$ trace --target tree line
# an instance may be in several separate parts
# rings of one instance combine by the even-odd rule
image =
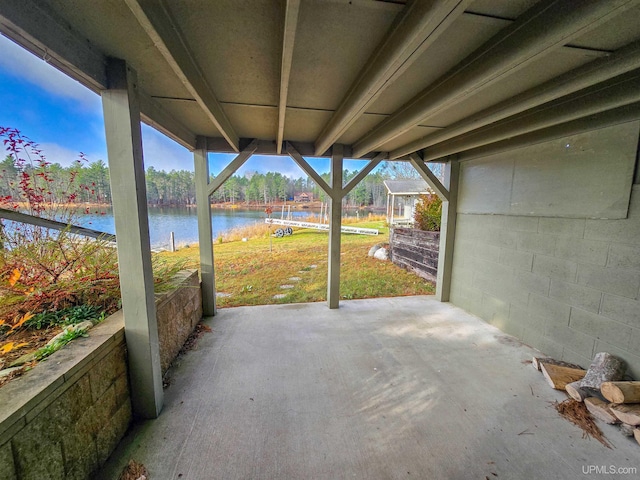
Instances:
[[[317,184],[309,177],[290,178],[277,172],[260,173],[256,172],[249,172],[244,175],[233,175],[212,196],[212,202],[261,205],[278,204],[293,200],[295,194],[308,193],[313,195],[314,200],[327,201],[327,196]],[[48,165],[48,174],[53,180],[50,188],[63,190],[69,183],[70,178],[87,187],[79,191],[76,201],[81,203],[88,202],[111,203],[111,197],[108,166],[101,160],[88,163],[76,163],[68,167],[63,167],[56,163]],[[195,185],[194,172],[183,170],[172,170],[168,172],[149,167],[146,171],[147,200],[150,205],[167,206],[182,206],[195,204]],[[346,197],[344,201],[346,206],[356,207],[363,206],[378,208],[386,205],[386,190],[382,181],[392,178],[416,178],[416,173],[410,168],[399,169],[398,164],[386,163],[378,170],[366,176]],[[0,195],[17,198],[19,183],[26,167],[20,169],[15,165],[12,157],[8,155],[0,164]],[[354,177],[359,171],[344,170],[343,174],[345,183]],[[330,184],[330,173],[325,173],[320,176]]]

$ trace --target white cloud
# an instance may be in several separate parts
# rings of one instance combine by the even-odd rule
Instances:
[[[100,97],[76,81],[5,37],[0,34],[0,49],[2,53],[0,57],[0,66],[13,75],[33,84],[54,95],[76,101],[82,107],[91,110],[101,109]]]
[[[80,151],[68,148],[55,143],[44,143],[40,145],[40,147],[44,154],[48,162],[54,163],[58,163],[64,167],[71,165],[74,161],[78,160]],[[106,162],[106,152],[83,152],[86,156],[88,161],[93,162],[101,159]]]
[[[143,150],[145,169],[151,166],[158,170],[163,170],[167,171],[174,170],[186,170],[193,171],[194,167],[193,158],[193,154],[183,147],[163,134],[148,126],[143,124],[142,126]]]

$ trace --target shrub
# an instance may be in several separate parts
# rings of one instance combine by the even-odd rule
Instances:
[[[426,231],[440,231],[442,207],[442,200],[436,195],[432,194],[430,195],[421,195],[415,209],[414,219],[416,223],[416,228]]]
[[[28,224],[14,224],[1,220],[0,226],[0,319],[4,319],[5,325],[16,325],[27,314],[60,312],[79,305],[93,306],[108,314],[120,308],[120,291],[116,248],[106,240],[82,238],[66,230],[58,231]],[[5,179],[12,194],[0,196],[0,207],[18,211],[68,224],[79,224],[79,216],[90,211],[76,208],[73,204],[81,193],[84,198],[95,193],[92,188],[77,182],[77,174],[84,159],[82,155],[76,163],[77,169],[61,174],[46,158],[36,143],[23,136],[15,129],[0,127],[0,135],[20,181],[11,183]],[[183,268],[183,264],[174,262],[170,265],[153,257],[153,264],[156,290],[166,288],[177,271]],[[49,324],[51,316],[34,318],[31,327]]]

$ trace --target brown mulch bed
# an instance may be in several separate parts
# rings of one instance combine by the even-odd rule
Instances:
[[[0,353],[0,370],[8,367],[11,362],[28,353],[34,352],[39,349],[45,346],[49,340],[62,331],[62,327],[49,328],[39,330],[35,330],[24,328],[20,329],[9,334],[8,332],[0,334],[0,347],[12,341],[15,345],[26,343],[27,345],[21,347],[13,350],[5,354]]]

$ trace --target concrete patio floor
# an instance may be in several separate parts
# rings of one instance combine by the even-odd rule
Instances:
[[[623,437],[615,427],[599,424],[614,447],[610,451],[594,439],[583,439],[581,430],[558,416],[549,402],[565,399],[565,394],[552,390],[537,371],[524,362],[537,352],[464,311],[426,296],[343,301],[339,310],[329,310],[324,303],[222,309],[217,316],[206,321],[214,331],[201,337],[197,349],[187,354],[171,369],[171,384],[165,391],[165,406],[160,418],[134,426],[101,472],[101,478],[113,480],[131,457],[144,464],[150,472],[150,480],[183,479],[508,479],[638,478],[627,474],[583,474],[592,466],[640,468],[640,450],[634,441]]]

